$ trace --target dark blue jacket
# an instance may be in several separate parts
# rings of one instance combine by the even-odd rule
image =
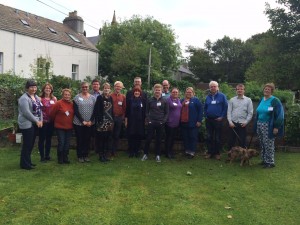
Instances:
[[[189,119],[188,126],[192,128],[196,127],[196,123],[198,122],[202,123],[203,115],[203,109],[202,105],[200,101],[197,97],[193,97],[190,99],[189,106]],[[183,104],[184,99],[181,99],[181,103]]]
[[[206,118],[215,119],[221,117],[226,119],[227,113],[228,104],[226,96],[222,93],[220,92],[218,92],[214,95],[209,94],[206,98],[204,106],[204,114]],[[215,101],[215,104],[212,104],[213,101]]]

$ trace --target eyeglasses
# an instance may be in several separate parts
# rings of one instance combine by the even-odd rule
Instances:
[[[88,88],[88,86],[83,86],[80,88]]]

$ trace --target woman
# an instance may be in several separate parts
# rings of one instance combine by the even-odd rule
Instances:
[[[61,164],[69,164],[70,162],[68,157],[69,153],[70,139],[71,139],[73,124],[74,113],[73,104],[71,100],[71,90],[69,89],[63,89],[62,92],[62,99],[56,102],[51,111],[50,116],[51,120],[54,121],[54,127],[56,128],[56,132],[58,141],[57,150],[57,155],[58,163]]]
[[[89,162],[91,161],[88,157],[88,148],[90,143],[90,139],[92,132],[92,126],[94,123],[93,111],[96,100],[94,96],[89,93],[89,84],[86,82],[81,82],[81,93],[75,96],[73,100],[74,112],[74,118],[73,122],[76,136],[77,144],[77,148],[76,146],[78,160],[80,163]]]
[[[145,129],[145,123],[146,103],[146,99],[142,97],[142,92],[141,87],[138,86],[134,87],[132,91],[133,95],[130,99],[127,100],[127,104],[125,118],[125,126],[127,129],[128,140],[129,146],[129,157],[138,157],[138,153],[140,148],[141,142],[145,135],[144,133]]]
[[[180,121],[180,117],[182,105],[178,96],[179,96],[179,91],[177,88],[173,88],[171,92],[171,96],[167,98],[167,102],[169,106],[169,113],[165,128],[166,128],[166,136],[165,145],[166,153],[168,158],[174,158],[174,154],[173,147],[175,135],[177,134],[178,129]]]
[[[101,96],[100,94],[97,98],[94,110],[95,119],[96,123],[96,137],[99,141],[99,145],[97,151],[99,154],[99,160],[102,162],[106,162],[110,160],[107,157],[107,153],[112,147],[112,134],[114,125],[113,106],[113,101],[111,95],[110,97],[111,88],[109,83],[104,83],[103,86],[103,92]]]
[[[57,100],[57,99],[53,94],[53,87],[50,83],[46,83],[42,88],[41,101],[43,117],[43,125],[39,130],[39,139],[38,144],[41,161],[41,162],[45,162],[48,160],[50,160],[50,156],[51,142],[54,126],[53,125],[53,121],[51,121],[50,116],[50,112],[54,105]]]
[[[275,167],[275,162],[274,158],[275,152],[275,147],[274,145],[275,137],[283,136],[284,118],[284,110],[282,105],[279,99],[272,95],[275,89],[274,83],[267,83],[264,87],[263,92],[264,96],[261,100],[256,110],[256,117],[255,128],[257,132],[260,144],[261,150],[262,164],[264,168],[271,168]]]
[[[182,106],[182,108],[180,120],[180,124],[182,133],[184,149],[186,154],[189,158],[193,158],[195,154],[196,149],[198,140],[198,132],[199,128],[201,125],[203,116],[203,112],[202,105],[200,101],[197,97],[194,97],[195,93],[192,87],[187,87],[185,93],[185,98],[181,100]]]
[[[20,168],[28,170],[34,169],[35,164],[32,163],[31,158],[31,153],[34,146],[35,139],[38,128],[41,128],[43,125],[43,117],[41,109],[41,103],[39,98],[36,94],[37,86],[36,82],[32,80],[28,80],[25,85],[26,91],[18,100],[18,109],[19,113],[18,118],[18,124],[22,134],[23,138],[20,161]]]

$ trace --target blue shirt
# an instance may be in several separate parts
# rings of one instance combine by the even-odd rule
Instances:
[[[272,95],[271,97],[266,100],[262,99],[262,100],[256,110],[258,115],[258,121],[263,122],[268,122],[270,120],[271,116],[272,113],[274,109],[273,108],[271,104],[271,103],[274,98]]]
[[[204,113],[206,118],[215,119],[220,117],[224,118],[227,116],[227,112],[228,104],[226,96],[222,93],[221,92],[217,92],[215,95],[209,94],[206,98],[204,105]]]

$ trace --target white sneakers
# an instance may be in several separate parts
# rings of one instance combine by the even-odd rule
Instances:
[[[148,156],[145,154],[144,154],[141,160],[142,161],[144,161],[148,159]]]
[[[161,162],[160,156],[158,154],[156,157],[156,162]]]
[[[144,154],[141,160],[142,161],[146,161],[148,158],[147,154]],[[156,159],[156,162],[161,162],[160,156],[158,154],[155,159]]]

